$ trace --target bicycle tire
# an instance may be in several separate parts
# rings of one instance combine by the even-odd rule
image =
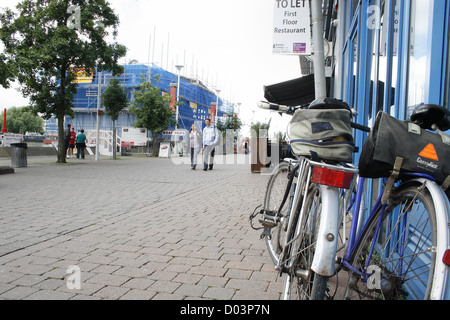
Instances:
[[[426,188],[420,188],[422,184],[408,182],[399,186],[392,194],[392,203],[387,206],[383,215],[380,207],[368,222],[356,245],[350,260],[350,264],[360,271],[370,266],[370,275],[359,275],[355,272],[350,272],[345,294],[345,299],[372,299],[379,300],[428,299],[431,291],[436,258],[434,253],[428,249],[436,246],[437,229],[435,208],[431,196]],[[380,217],[382,222],[380,230],[376,230]],[[373,246],[373,252],[370,258],[368,253]]]
[[[283,294],[283,298],[287,300],[292,300],[296,299],[303,300],[324,300],[326,296],[328,278],[315,273],[311,268],[312,263],[315,251],[315,245],[317,238],[317,232],[320,224],[321,204],[321,195],[319,185],[311,184],[305,203],[305,210],[303,218],[296,222],[301,224],[299,227],[301,231],[299,237],[295,241],[297,245],[291,244],[289,259],[292,263],[287,263],[288,267]],[[300,212],[302,204],[300,201],[296,209],[296,213]]]
[[[289,168],[290,165],[286,162],[280,162],[274,169],[269,180],[266,191],[264,202],[264,209],[271,211],[278,211],[284,195],[288,180]],[[265,238],[267,248],[270,256],[275,265],[279,262],[279,256],[286,241],[286,230],[290,209],[290,202],[287,201],[282,210],[278,215],[280,220],[278,224],[270,230],[270,236]]]

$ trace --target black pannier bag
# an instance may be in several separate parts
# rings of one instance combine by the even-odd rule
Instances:
[[[403,158],[401,171],[421,173],[427,174],[435,178],[440,185],[450,174],[450,140],[448,136],[437,134],[424,129],[417,125],[411,122],[403,121],[397,119],[384,112],[380,111],[377,115],[374,125],[368,136],[366,141],[362,149],[359,164],[360,176],[368,178],[378,178],[390,176],[397,156]]]

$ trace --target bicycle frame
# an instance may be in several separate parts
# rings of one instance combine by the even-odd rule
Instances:
[[[338,240],[339,218],[339,188],[318,183],[320,189],[322,201],[321,216],[321,222],[319,226],[316,248],[311,268],[313,271],[323,276],[332,276],[335,272],[335,260]],[[302,223],[305,213],[305,207],[304,202],[307,197],[313,171],[315,167],[327,168],[339,171],[346,171],[354,174],[358,171],[353,168],[346,168],[314,161],[301,157],[298,164],[298,173],[297,184],[292,202],[295,204],[302,200],[301,210],[298,219],[301,222],[294,221],[296,205],[293,205],[290,212],[288,226],[287,230],[292,230],[293,224],[297,222],[297,227],[293,235],[290,236],[288,242],[285,246],[276,267],[277,270],[281,270],[283,265],[286,261],[285,257],[288,251],[287,250],[292,243],[292,252],[297,252],[298,244],[295,240],[298,239],[305,230],[301,230]],[[288,261],[287,265],[289,268],[292,261]]]
[[[374,247],[373,243],[369,254],[368,261],[363,270],[359,270],[350,264],[350,260],[359,238],[376,211],[381,208],[381,215],[376,227],[374,238],[376,240],[381,226],[386,205],[381,205],[381,200],[384,190],[381,191],[377,200],[366,220],[365,224],[360,231],[358,229],[359,219],[361,219],[360,206],[362,198],[365,178],[359,177],[358,186],[356,192],[353,211],[353,216],[346,253],[342,261],[342,265],[353,272],[363,277],[365,283],[370,275],[368,270]],[[449,226],[449,220],[450,204],[448,199],[440,187],[426,175],[420,174],[413,174],[417,177],[409,181],[415,181],[424,186],[430,193],[433,199],[435,206],[437,224]],[[437,284],[430,294],[430,298],[440,300],[445,299],[446,289],[449,278],[449,268],[438,258],[436,262],[433,283]],[[443,257],[450,244],[450,235],[447,228],[447,232],[439,232],[437,235],[436,248],[431,248],[435,253],[437,257]],[[401,250],[399,259],[401,265],[404,258],[403,253],[405,232],[399,242]],[[405,216],[401,224],[406,225]]]

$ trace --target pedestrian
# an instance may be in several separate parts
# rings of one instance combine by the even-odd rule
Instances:
[[[195,125],[196,124],[192,124],[191,127],[188,137],[190,149],[191,169],[196,171],[197,160],[198,154],[200,150],[201,142],[201,138],[200,134]]]
[[[73,157],[73,151],[74,151],[76,136],[75,129],[72,125],[71,129],[70,134],[71,135],[69,140],[68,147],[68,151],[67,158]]]
[[[219,140],[219,133],[217,129],[214,125],[211,125],[211,121],[208,117],[205,121],[206,126],[203,130],[203,147],[202,149],[204,153],[203,156],[203,163],[204,165],[203,170],[205,171],[213,169],[215,150],[215,146]]]
[[[86,136],[84,133],[84,129],[81,129],[79,134],[76,137],[77,159],[81,158],[80,157],[80,155],[82,159],[85,159],[85,154],[86,140]]]
[[[69,145],[69,143],[71,135],[71,124],[68,124],[66,129],[64,131],[64,142],[65,154],[67,157],[67,152]]]

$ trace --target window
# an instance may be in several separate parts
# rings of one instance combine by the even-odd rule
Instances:
[[[425,102],[425,93],[427,65],[427,47],[429,26],[429,21],[431,0],[411,0],[411,7],[410,33],[409,42],[409,53],[408,76],[407,102],[406,119],[409,119],[409,117],[414,108],[418,105]]]
[[[448,30],[448,35],[449,33],[447,44],[448,45],[447,52],[447,71],[445,89],[446,90],[444,98],[444,106],[448,109],[450,110],[450,64],[450,30]]]
[[[383,6],[381,12],[381,19],[380,42],[379,46],[380,54],[378,62],[379,66],[378,87],[378,101],[376,105],[378,111],[383,110],[395,117],[395,96],[398,79],[398,60],[399,32],[399,0],[383,1]],[[388,53],[388,41],[391,41],[391,48]],[[393,11],[390,16],[388,14],[392,5]]]
[[[351,14],[352,18],[355,14],[357,8],[359,4],[359,0],[352,0],[352,16]]]

